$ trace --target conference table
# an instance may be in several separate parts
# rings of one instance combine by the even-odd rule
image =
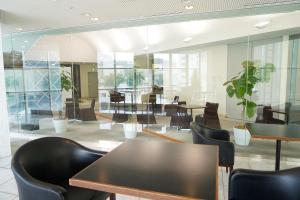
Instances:
[[[210,145],[178,144],[169,142],[136,139],[134,140],[128,140],[80,172],[69,180],[69,185],[112,193],[134,196],[141,198],[177,200],[190,199],[205,199],[209,200],[218,199],[218,147]]]
[[[299,141],[300,143],[300,125],[294,124],[283,125],[273,124],[253,123],[246,123],[246,127],[249,131],[251,135],[252,138],[266,139],[269,140],[276,140],[276,152],[275,167],[275,171],[280,170],[280,166],[281,146],[281,141]]]

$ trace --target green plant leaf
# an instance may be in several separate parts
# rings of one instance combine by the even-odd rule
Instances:
[[[256,103],[252,101],[247,100],[245,107],[246,111],[246,114],[248,118],[251,118],[255,115],[256,111]]]
[[[235,93],[235,91],[232,85],[229,85],[226,90],[229,97],[233,97]]]

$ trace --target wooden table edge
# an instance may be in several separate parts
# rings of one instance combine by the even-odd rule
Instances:
[[[272,136],[266,136],[251,134],[251,137],[255,139],[260,139],[271,140],[275,140],[290,141],[298,141],[299,143],[300,139],[300,138],[292,138],[288,137]]]
[[[94,190],[107,192],[117,194],[121,194],[139,197],[141,198],[145,198],[161,200],[200,200],[197,198],[187,197],[176,195],[145,190],[135,189],[122,186],[108,185],[110,184],[95,183],[87,181],[79,180],[74,178],[70,178],[72,179],[69,179],[69,183],[72,187],[73,186],[90,189]]]

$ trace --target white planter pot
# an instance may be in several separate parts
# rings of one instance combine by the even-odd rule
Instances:
[[[248,146],[250,142],[251,136],[251,135],[247,129],[243,129],[235,127],[233,129],[234,133],[234,135],[235,143],[238,145],[244,146]]]
[[[123,128],[125,136],[125,138],[129,139],[133,139],[136,138],[137,134],[137,129],[135,124],[123,124]]]
[[[53,119],[54,129],[55,127],[55,132],[61,134],[61,133],[65,133],[67,130],[68,122],[65,118],[64,120],[60,119]]]

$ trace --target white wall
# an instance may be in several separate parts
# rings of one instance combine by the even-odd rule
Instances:
[[[89,96],[88,79],[88,72],[97,72],[97,68],[96,64],[91,64],[88,63],[84,64],[80,64],[80,75],[81,91],[81,97],[86,98],[90,97]]]
[[[5,83],[4,70],[3,56],[2,45],[2,38],[0,37],[0,111],[1,109],[0,116],[1,125],[0,128],[0,157],[2,157],[7,156],[11,154],[10,143],[9,125],[8,118],[7,104],[6,95]],[[1,37],[1,22],[0,24],[0,35]]]
[[[47,35],[43,36],[34,43],[30,49],[26,52],[25,56],[26,60],[40,60],[36,55],[43,53],[51,52],[53,54],[57,54],[57,56],[61,62],[88,62],[97,63],[97,50],[84,39],[78,36],[65,34],[66,35]]]

